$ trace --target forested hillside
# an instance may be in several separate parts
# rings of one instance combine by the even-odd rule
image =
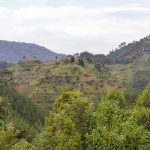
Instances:
[[[134,41],[128,44],[125,42],[121,43],[115,50],[111,50],[109,54],[108,55],[98,54],[95,55],[91,53],[85,52],[84,52],[80,54],[80,58],[82,58],[86,59],[91,62],[95,63],[112,64],[127,64],[131,63],[135,60],[139,58],[145,54],[150,54],[150,36],[148,36],[144,38],[139,40],[140,41]]]
[[[127,64],[132,62],[136,59],[141,57],[145,53],[146,53],[150,54],[150,36],[148,36],[144,38],[139,41],[134,41],[131,43],[127,44],[124,42],[119,45],[119,49],[118,47],[115,51],[111,51],[109,55],[108,54],[107,59],[110,61],[107,63],[112,63]]]
[[[14,64],[9,64],[5,62],[0,62],[0,150],[113,150],[150,150],[150,53],[149,36],[139,41],[128,44],[122,43],[118,49],[106,56],[101,54],[97,55],[87,52],[66,56],[60,59],[42,61],[36,58],[25,58]]]
[[[59,96],[56,100],[53,108],[50,112],[48,116],[45,121],[44,128],[35,137],[31,139],[27,139],[26,136],[20,135],[21,131],[15,127],[14,121],[9,119],[11,105],[9,104],[9,100],[3,97],[0,97],[0,122],[1,120],[0,129],[0,148],[6,150],[4,149],[21,150],[32,150],[36,149],[47,150],[59,149],[63,150],[78,149],[90,149],[88,150],[101,149],[103,150],[108,149],[120,149],[118,150],[127,149],[141,149],[148,150],[150,147],[150,128],[149,124],[150,116],[150,84],[145,89],[136,100],[136,101],[132,107],[128,107],[126,100],[122,92],[116,89],[113,90],[105,96],[99,103],[97,108],[93,107],[93,103],[80,92],[76,91],[65,92]]]
[[[103,97],[107,93],[114,87],[121,89],[125,92],[125,96],[129,98],[129,103],[131,104],[138,94],[144,89],[146,85],[150,80],[149,76],[150,74],[150,55],[146,52],[141,56],[134,60],[130,63],[126,64],[110,64],[104,63],[100,60],[99,62],[95,61],[94,62],[88,57],[93,55],[87,52],[79,55],[69,56],[60,60],[56,60],[52,61],[42,62],[36,59],[25,59],[21,61],[17,64],[10,67],[9,68],[13,75],[15,84],[15,88],[20,92],[26,94],[32,98],[33,98],[36,103],[42,108],[48,112],[52,107],[54,101],[58,96],[60,94],[65,91],[79,90],[86,95],[93,101],[96,103],[98,99]]]

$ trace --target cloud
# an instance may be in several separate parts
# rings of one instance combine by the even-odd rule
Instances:
[[[4,7],[0,7],[0,32],[1,38],[8,40],[12,40],[29,42],[33,42],[47,47],[57,52],[64,53],[74,53],[84,51],[90,51],[94,53],[108,53],[111,49],[116,47],[120,42],[127,41],[127,42],[132,41],[144,36],[148,35],[150,23],[150,10],[148,7],[130,6],[104,7],[100,7],[92,8],[94,7],[71,6],[59,6],[41,5],[39,6],[33,5],[28,6],[16,9],[9,9]]]
[[[140,5],[141,7],[141,5],[146,6],[150,5],[149,0],[15,0],[15,1],[19,2],[21,1],[25,3],[23,4],[27,4],[42,5],[59,6],[74,6],[91,7],[95,7],[112,6],[136,6]]]

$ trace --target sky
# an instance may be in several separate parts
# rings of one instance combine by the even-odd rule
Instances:
[[[138,40],[150,34],[150,0],[0,0],[0,40],[18,41],[23,42],[35,43],[48,48],[56,52],[61,53],[70,54],[79,53],[84,51],[88,51],[95,54],[107,54],[113,49],[117,48],[121,42],[125,42],[129,43],[135,40]]]

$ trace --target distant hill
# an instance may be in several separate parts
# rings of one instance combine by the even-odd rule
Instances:
[[[11,63],[15,63],[21,60],[22,60],[23,56],[24,58],[27,57],[31,58],[35,57],[40,60],[42,61],[46,61],[52,59],[58,58],[64,55],[60,54],[59,54],[52,51],[44,47],[34,44],[30,43],[18,42],[12,42],[8,41],[0,40],[0,61],[3,61]]]
[[[96,55],[92,54],[88,52],[84,52],[80,54],[80,57],[81,59],[85,59],[89,62],[91,62],[95,64],[127,64],[131,63],[135,60],[141,57],[145,54],[150,54],[150,36],[148,36],[138,41],[134,41],[128,44],[127,44],[124,42],[119,45],[119,48],[115,48],[117,49],[112,51],[107,55],[100,54]]]
[[[0,69],[5,69],[10,66],[10,64],[5,62],[1,62],[0,60]]]
[[[139,41],[134,41],[131,43],[127,44],[124,42],[119,45],[119,48],[114,51],[110,52],[110,54],[106,56],[108,63],[123,64],[127,64],[132,62],[136,59],[141,57],[142,56],[146,53],[150,53],[150,36],[148,36],[144,38]]]

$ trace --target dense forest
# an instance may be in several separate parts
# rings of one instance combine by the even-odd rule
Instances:
[[[88,100],[81,92],[77,91],[71,91],[62,93],[56,100],[53,108],[48,115],[45,120],[44,127],[39,130],[36,134],[30,133],[33,137],[27,137],[29,136],[29,132],[27,128],[19,128],[19,124],[16,124],[15,120],[12,116],[14,110],[20,113],[20,118],[26,117],[23,110],[18,111],[18,108],[15,109],[10,99],[3,95],[0,98],[0,149],[3,150],[7,149],[18,150],[35,150],[39,149],[44,150],[50,150],[57,149],[55,150],[86,149],[92,150],[99,149],[103,150],[108,149],[118,149],[120,150],[125,149],[129,149],[133,150],[138,149],[148,150],[150,147],[150,84],[148,84],[144,91],[140,94],[136,100],[134,105],[131,107],[127,106],[126,100],[122,92],[115,88],[102,99],[100,101],[98,106],[94,107],[93,103]],[[35,110],[31,111],[35,107],[32,105],[30,105],[24,101],[24,102],[20,99],[22,103],[26,109],[26,113],[30,113],[27,118],[28,121],[38,122],[37,118],[40,118]],[[20,109],[20,105],[16,103]]]

